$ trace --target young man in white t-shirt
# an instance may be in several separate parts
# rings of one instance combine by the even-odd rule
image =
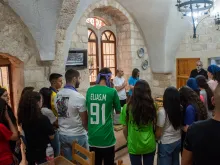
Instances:
[[[58,92],[56,97],[55,100],[55,107],[58,113],[59,137],[60,135],[61,150],[63,151],[64,155],[68,160],[72,161],[72,145],[73,141],[77,141],[79,145],[83,146],[84,148],[88,149],[88,148],[87,125],[88,119],[86,107],[86,101],[84,96],[79,93],[78,94],[77,88],[79,87],[80,81],[80,73],[76,70],[71,69],[67,71],[66,72],[65,76],[66,82],[66,84],[63,89],[62,89]]]
[[[117,91],[120,101],[121,107],[123,107],[126,102],[127,97],[126,94],[126,90],[125,88],[127,84],[124,78],[123,77],[124,73],[122,69],[117,69],[117,75],[114,79],[113,82],[114,86]]]

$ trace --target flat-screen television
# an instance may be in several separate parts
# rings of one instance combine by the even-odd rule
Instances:
[[[81,69],[81,67],[86,68],[87,66],[87,50],[85,49],[70,49],[68,55],[67,61],[66,64],[66,68],[80,67]]]

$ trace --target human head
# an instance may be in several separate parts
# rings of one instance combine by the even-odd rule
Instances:
[[[199,87],[195,78],[190,78],[187,80],[187,84],[186,85],[193,90],[199,95],[200,95],[200,91]]]
[[[99,84],[101,80],[104,80],[105,81],[107,86],[110,87],[111,87],[111,79],[112,73],[110,69],[108,68],[102,68],[99,72],[98,76],[97,77],[96,84]]]
[[[118,77],[122,77],[124,75],[124,71],[121,69],[117,69],[117,75]]]
[[[25,92],[30,91],[34,91],[34,87],[26,87],[22,90],[21,97],[23,96]]]
[[[196,67],[199,72],[203,67],[203,65],[202,60],[201,62],[200,60],[196,62]]]
[[[168,116],[169,120],[176,131],[177,130],[181,127],[181,113],[180,96],[178,90],[174,87],[168,87],[165,91],[163,97],[163,105],[166,112]]]
[[[40,115],[41,115],[41,110],[40,112],[42,105],[42,98],[40,94],[40,93],[33,91],[27,91],[29,92],[25,92],[19,103],[18,110],[18,124],[25,125],[35,122],[36,118],[37,120]]]
[[[220,71],[220,67],[219,67],[216,65],[210,65],[207,69],[208,73],[208,77],[211,79],[215,79],[216,77],[216,73]]]
[[[197,116],[198,120],[203,120],[207,119],[207,111],[205,106],[202,101],[201,101],[199,96],[197,95],[195,91],[194,91],[190,88],[186,86],[184,86],[179,90],[180,96],[180,100],[181,104],[185,109],[188,105],[192,105],[195,108],[197,112]]]
[[[4,99],[0,98],[0,123],[6,123],[5,114],[5,112],[7,108],[7,103]]]
[[[57,90],[61,88],[63,83],[62,81],[62,77],[63,77],[61,74],[57,73],[53,73],[49,76],[49,80],[51,84],[51,86]]]
[[[4,88],[0,88],[0,98],[1,98],[7,102],[8,104],[9,102],[9,95],[6,89]]]
[[[52,92],[49,88],[43,87],[45,88],[41,88],[40,93],[42,97],[43,101],[43,103],[42,107],[47,107],[45,108],[51,109],[51,98]]]
[[[197,83],[199,87],[199,88],[203,88],[204,89],[208,88],[208,86],[206,78],[202,75],[197,75],[199,76],[195,76],[197,77],[195,78]]]
[[[70,69],[66,71],[65,75],[66,83],[69,84],[73,85],[75,88],[79,88],[80,82],[81,79],[80,74],[77,70],[71,69]]]
[[[133,68],[132,75],[133,78],[138,78],[140,74],[140,72],[136,67],[134,70]]]
[[[155,120],[156,116],[156,109],[154,105],[154,101],[151,95],[151,90],[149,85],[147,81],[143,80],[140,80],[135,84],[133,93],[127,107],[127,123],[129,120],[129,113],[131,112],[135,124],[136,124],[139,126],[143,125],[147,125]]]
[[[202,75],[198,75],[197,77],[196,75],[196,80],[199,87],[203,89],[205,89],[207,96],[207,101],[209,110],[213,110],[214,109],[214,105],[213,105],[211,100],[213,96],[213,93],[208,84],[205,77]]]

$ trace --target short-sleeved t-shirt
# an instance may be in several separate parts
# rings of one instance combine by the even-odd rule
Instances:
[[[58,114],[55,108],[55,103],[54,105],[55,102],[54,101],[56,97],[58,91],[51,87],[50,88],[51,92],[52,90],[51,99],[51,109],[55,116],[58,117]]]
[[[121,111],[121,107],[119,98],[117,92],[114,88],[110,88],[106,86],[103,86],[97,85],[89,88],[86,95],[86,103],[88,111],[88,141],[90,146],[95,147],[105,148],[110,147],[115,145],[116,141],[114,133],[113,124],[113,112],[114,108],[117,111]]]
[[[128,81],[129,85],[135,86],[136,82],[140,79],[138,78],[134,78],[131,76]],[[130,89],[128,94],[129,94],[130,97],[132,94],[132,89]]]
[[[209,120],[200,121],[193,123],[188,129],[185,140],[184,147],[187,150],[192,152],[193,156],[193,160],[195,164],[196,165],[219,165],[220,160],[219,156],[220,140],[219,142],[220,136],[220,132],[217,130],[220,130],[220,122],[213,119],[207,119]]]
[[[128,135],[127,139],[128,145],[128,152],[131,154],[137,155],[142,154],[146,154],[154,152],[156,149],[156,142],[154,133],[153,128],[153,124],[151,124],[144,126],[139,126],[139,127],[133,122],[133,118],[131,114],[129,116],[129,120],[127,124],[126,119],[126,113],[127,105],[125,104],[121,113],[120,118],[120,122],[122,125],[126,125],[128,128]]]
[[[42,114],[46,116],[47,116],[51,123],[52,124],[56,121],[56,117],[52,111],[52,110],[49,109],[45,107],[42,107],[41,110]]]
[[[122,86],[125,81],[125,80],[122,76],[121,78],[116,76],[113,81],[114,86],[117,87],[118,86]],[[118,90],[118,95],[120,100],[126,100],[127,96],[126,97],[126,92],[125,88],[123,89],[119,91]]]
[[[27,160],[30,161],[40,161],[46,158],[46,152],[47,144],[51,143],[50,142],[49,136],[55,135],[54,134],[54,129],[47,116],[42,115],[32,123],[30,123],[27,125],[22,125],[22,128],[24,132],[26,141],[27,143]]]
[[[196,110],[192,105],[188,105],[185,112],[184,119],[184,125],[190,125],[194,122],[196,121]]]
[[[170,122],[168,116],[165,111],[164,108],[160,108],[157,115],[158,115],[157,120],[157,126],[163,128],[163,132],[161,138],[160,137],[160,142],[163,144],[170,144],[175,142],[181,139],[181,130],[179,129],[180,130],[175,130],[171,123]]]
[[[57,97],[55,99],[55,107],[58,113],[58,117],[59,133],[63,135],[71,136],[75,136],[86,135],[87,133],[82,124],[82,121],[80,116],[80,112],[85,112],[86,110],[86,101],[84,96],[76,91],[68,88],[63,88],[57,93]]]
[[[12,153],[11,151],[9,142],[12,135],[12,132],[4,125],[0,123],[0,164],[3,165],[9,165],[13,163],[13,158]]]

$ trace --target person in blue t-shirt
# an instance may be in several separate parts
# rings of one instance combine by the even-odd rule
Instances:
[[[180,96],[181,105],[183,106],[183,120],[182,137],[182,145],[185,139],[185,137],[188,127],[196,121],[201,120],[206,120],[207,118],[207,113],[205,105],[203,103],[197,93],[190,88],[186,86],[184,86],[179,90]],[[182,150],[183,146],[181,148]]]
[[[140,72],[137,68],[133,69],[132,74],[132,76],[128,79],[128,83],[130,88],[129,93],[128,92],[129,98],[132,94],[132,92],[136,83],[139,79]]]

